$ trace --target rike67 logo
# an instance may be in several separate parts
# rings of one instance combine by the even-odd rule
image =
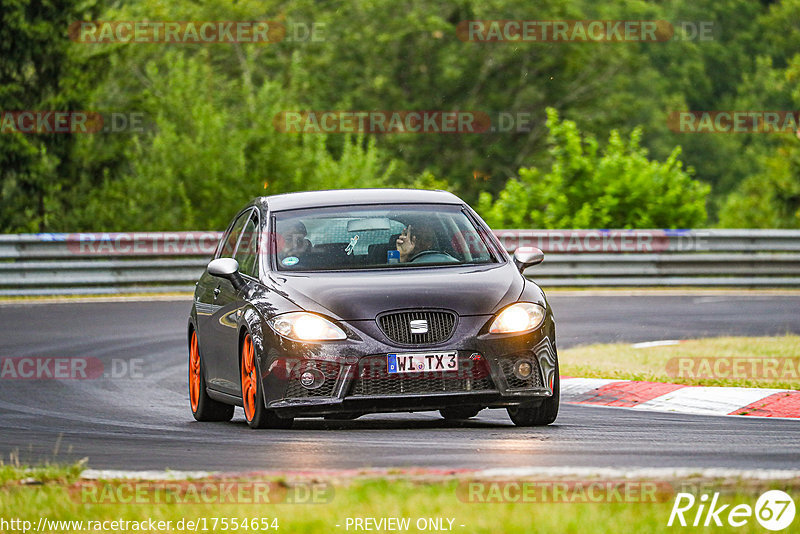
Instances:
[[[719,493],[715,493],[710,497],[705,493],[698,498],[689,493],[677,493],[667,526],[719,526],[742,527],[754,518],[764,528],[771,531],[782,531],[791,525],[795,517],[795,504],[792,498],[786,493],[780,490],[770,490],[760,496],[753,507],[747,504],[719,504]]]

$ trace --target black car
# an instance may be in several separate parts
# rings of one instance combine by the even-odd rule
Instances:
[[[539,248],[519,248],[511,258],[481,218],[458,197],[443,191],[364,189],[293,193],[254,199],[234,218],[197,285],[188,326],[190,402],[194,417],[201,422],[231,420],[235,406],[242,406],[250,427],[288,428],[295,417],[355,418],[366,413],[438,410],[445,419],[470,418],[485,408],[506,408],[514,424],[526,426],[552,424],[559,409],[559,378],[553,314],[541,289],[520,272],[544,259]]]

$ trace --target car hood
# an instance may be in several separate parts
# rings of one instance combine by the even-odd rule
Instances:
[[[379,313],[391,310],[415,308],[441,308],[453,310],[460,315],[488,315],[518,299],[525,281],[512,263],[449,267],[407,268],[391,270],[303,273],[272,273],[275,288],[303,309],[331,315],[342,320],[374,320]]]

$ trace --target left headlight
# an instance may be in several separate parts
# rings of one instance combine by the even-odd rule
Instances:
[[[292,312],[277,316],[269,321],[273,329],[282,336],[297,341],[319,341],[342,340],[347,338],[346,334],[337,326],[330,321],[318,315],[307,312]]]
[[[522,333],[536,329],[543,323],[545,316],[545,309],[538,304],[525,302],[518,302],[507,307],[496,316],[489,329],[489,333]]]

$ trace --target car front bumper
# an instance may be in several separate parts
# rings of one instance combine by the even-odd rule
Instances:
[[[376,341],[380,332],[366,331],[362,324],[356,334],[360,341],[352,343],[310,346],[275,338],[266,357],[262,357],[262,374],[267,407],[284,417],[297,417],[355,413],[400,412],[434,410],[452,406],[504,407],[540,401],[553,395],[553,379],[557,370],[554,324],[549,313],[543,326],[537,331],[522,335],[491,336],[459,335],[477,331],[486,319],[462,317],[450,342],[436,347],[398,347]],[[386,370],[387,353],[444,352],[457,351],[459,362],[459,371],[389,374]],[[532,364],[531,376],[524,379],[514,373],[514,364],[523,359]],[[300,377],[307,371],[325,379],[312,388],[304,387]]]

